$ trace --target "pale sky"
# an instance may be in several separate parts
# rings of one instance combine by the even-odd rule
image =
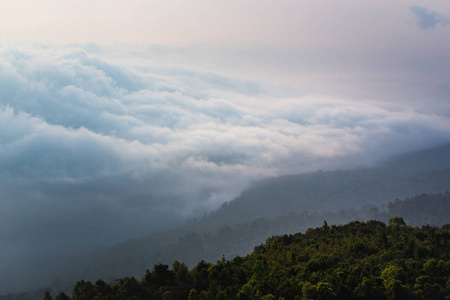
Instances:
[[[446,1],[424,1],[414,2],[402,0],[394,1],[302,1],[246,0],[216,1],[196,0],[191,1],[97,0],[45,0],[3,0],[0,5],[1,33],[13,41],[20,41],[57,44],[90,42],[100,44],[126,43],[142,45],[161,44],[174,46],[227,44],[248,46],[263,45],[279,48],[308,48],[322,46],[370,48],[400,41],[395,39],[402,38],[401,43],[413,43],[413,36],[419,36],[411,25],[415,22],[408,7],[413,5],[420,6],[432,5],[431,9],[445,15],[450,15],[450,4]]]
[[[0,37],[15,44],[31,43],[55,46],[92,43],[101,47],[124,45],[142,50],[154,46],[165,47],[164,54],[177,63],[192,62],[198,66],[215,67],[217,72],[234,71],[233,77],[249,73],[250,79],[264,78],[268,81],[281,81],[291,86],[298,86],[298,81],[314,86],[332,73],[340,78],[353,74],[365,76],[369,73],[384,72],[428,72],[431,67],[424,64],[439,63],[448,58],[450,50],[449,22],[450,6],[449,1],[364,1],[354,0],[350,1],[246,0],[217,1],[195,0],[191,1],[97,0],[45,0],[3,0],[0,4]],[[437,22],[428,27],[421,27],[422,22],[434,14],[439,16]],[[426,10],[422,15],[411,7],[421,7]],[[173,57],[173,48],[178,54]]]

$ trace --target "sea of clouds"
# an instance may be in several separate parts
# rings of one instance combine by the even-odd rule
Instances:
[[[39,45],[18,47],[4,42],[0,47],[0,251],[2,258],[0,269],[11,270],[20,263],[29,264],[55,253],[69,252],[118,242],[176,225],[187,218],[201,215],[236,197],[251,182],[265,177],[325,169],[358,167],[407,151],[420,149],[446,142],[450,139],[450,122],[445,111],[423,110],[415,106],[387,101],[360,101],[307,93],[300,95],[281,93],[258,81],[238,79],[213,71],[200,71],[196,68],[167,66],[153,60],[151,56],[124,60],[121,56],[105,55],[97,48],[70,46],[55,48]],[[0,281],[12,284],[16,280],[6,273],[1,273]]]

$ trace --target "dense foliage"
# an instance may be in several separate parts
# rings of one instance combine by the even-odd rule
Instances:
[[[245,257],[236,257],[231,260],[223,259],[214,264],[201,261],[190,272],[185,264],[175,261],[171,268],[162,264],[155,265],[152,271],[148,270],[142,280],[131,277],[120,278],[109,284],[101,280],[94,282],[79,280],[73,288],[72,300],[105,299],[267,299],[450,299],[450,225],[446,225],[441,228],[429,226],[417,227],[406,226],[402,218],[391,218],[387,225],[379,221],[360,222],[356,221],[340,226],[328,226],[326,222],[319,228],[307,230],[304,234],[284,235],[269,238],[266,243],[255,248],[254,252]],[[70,299],[64,294],[59,294],[55,299]]]
[[[408,225],[415,226],[429,225],[440,226],[450,223],[450,193],[443,194],[422,194],[403,200],[395,200],[384,210],[369,206],[358,210],[341,210],[337,212],[293,213],[270,219],[258,219],[251,222],[234,225],[223,225],[215,232],[203,232],[198,228],[206,228],[202,220],[195,221],[193,220],[186,224],[183,232],[168,232],[164,234],[153,235],[149,238],[137,239],[118,245],[98,255],[84,268],[85,272],[77,277],[94,279],[100,277],[110,279],[113,274],[118,277],[133,275],[138,276],[144,272],[147,266],[159,263],[170,264],[176,259],[183,262],[192,268],[199,260],[216,261],[223,255],[227,257],[244,256],[251,252],[255,246],[261,244],[270,236],[303,232],[312,227],[317,227],[322,225],[323,220],[327,220],[329,224],[344,224],[355,220],[364,221],[375,219],[386,223],[391,217],[401,216]]]
[[[439,226],[450,223],[450,194],[445,190],[450,190],[450,144],[435,148],[399,156],[377,166],[344,171],[318,172],[280,177],[261,181],[242,193],[240,197],[224,204],[221,208],[198,219],[189,220],[185,224],[164,232],[153,233],[147,237],[129,240],[114,246],[62,257],[54,256],[51,261],[43,262],[41,282],[36,282],[35,288],[44,286],[59,290],[64,290],[70,295],[68,287],[79,278],[93,281],[97,278],[103,278],[110,283],[113,278],[129,276],[141,276],[145,269],[157,263],[170,265],[176,258],[192,268],[199,260],[216,261],[223,255],[230,257],[246,255],[270,236],[303,232],[309,228],[321,226],[323,220],[327,220],[329,224],[343,224],[354,220],[363,221],[374,219],[386,222],[390,218],[401,215],[408,225],[417,226],[428,225]],[[9,299],[25,300],[42,298],[42,290],[0,296],[0,300]]]

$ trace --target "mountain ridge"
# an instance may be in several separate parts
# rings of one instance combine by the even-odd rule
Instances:
[[[185,224],[164,233],[153,234],[149,237],[131,240],[109,248],[93,257],[87,275],[104,271],[105,267],[113,264],[124,266],[116,269],[121,275],[126,276],[125,268],[136,273],[140,266],[148,265],[151,261],[168,263],[176,259],[180,259],[189,264],[194,263],[199,259],[208,259],[214,261],[224,255],[242,255],[249,252],[254,246],[272,235],[305,230],[309,227],[319,226],[326,218],[331,225],[356,220],[382,219],[386,222],[390,210],[402,205],[396,200],[434,192],[448,200],[450,204],[450,196],[444,192],[450,189],[450,143],[440,147],[408,154],[406,158],[402,156],[370,168],[362,168],[351,170],[321,171],[303,174],[288,175],[273,179],[267,179],[257,183],[250,189],[245,191],[238,197],[202,218],[188,220]],[[326,185],[331,185],[320,196],[324,198],[335,193],[335,199],[344,199],[350,197],[350,202],[335,207],[316,199],[310,206],[304,205],[295,210],[281,202],[270,189],[275,183],[281,186],[279,195],[294,191],[299,181],[304,185],[312,186],[318,191]],[[264,202],[259,206],[255,204],[261,198],[255,197],[245,199],[256,190],[256,195],[262,195],[267,199],[275,200],[268,209]],[[420,158],[423,163],[411,171],[405,165]],[[424,221],[434,221],[433,216],[419,217]],[[370,194],[378,189],[388,190],[387,193]],[[257,215],[259,210],[265,209],[270,213]],[[309,209],[317,204],[322,205],[322,209]],[[435,164],[436,159],[440,161],[439,165]],[[314,188],[309,193],[314,195]],[[289,191],[291,184],[295,187]],[[203,245],[201,248],[192,245]],[[419,211],[427,211],[419,207]],[[435,209],[434,214],[440,213]],[[372,200],[382,199],[377,202]],[[425,205],[430,202],[420,204]]]
[[[450,189],[450,142],[441,146],[430,149],[413,152],[387,160],[374,167],[359,168],[351,170],[321,171],[300,174],[288,175],[263,180],[258,182],[231,201],[224,203],[221,208],[211,213],[208,217],[223,222],[238,224],[245,220],[263,217],[275,217],[292,212],[334,210],[345,209],[367,205],[372,205],[380,207],[397,198],[401,199],[422,193],[433,193],[444,192]]]
[[[416,195],[435,194],[445,198],[444,205],[450,204],[450,195],[444,193],[450,189],[450,143],[442,146],[397,157],[372,167],[361,168],[350,170],[320,171],[302,174],[287,175],[258,182],[235,199],[223,204],[221,208],[206,215],[202,218],[188,220],[181,226],[145,237],[129,240],[110,247],[98,249],[87,257],[71,258],[73,265],[67,265],[64,259],[52,261],[51,265],[45,266],[49,273],[60,274],[53,278],[47,277],[53,286],[63,287],[79,278],[93,279],[101,277],[112,280],[121,276],[137,275],[150,266],[157,263],[169,263],[178,259],[192,265],[200,259],[217,260],[224,254],[228,256],[244,255],[271,235],[299,232],[318,226],[326,219],[330,225],[357,220],[381,219],[386,221],[390,209],[401,207],[401,202],[396,203],[395,199],[407,199]],[[435,221],[433,215],[419,217],[424,222]],[[450,207],[447,215],[440,217],[449,223]],[[432,203],[427,197],[421,205]],[[418,210],[425,213],[426,210],[417,205]],[[69,282],[61,282],[61,278],[69,279]],[[432,213],[436,216],[441,212],[436,210]]]

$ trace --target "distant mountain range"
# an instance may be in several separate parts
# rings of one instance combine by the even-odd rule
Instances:
[[[52,281],[53,288],[60,290],[73,285],[75,281],[81,278],[92,280],[100,278],[107,280],[131,275],[140,276],[147,269],[158,263],[170,264],[177,259],[191,266],[202,260],[213,262],[219,260],[223,255],[227,258],[250,253],[254,247],[263,243],[269,236],[302,232],[312,227],[321,226],[325,219],[328,224],[343,224],[353,220],[364,220],[375,219],[385,222],[392,217],[403,217],[408,225],[417,226],[426,224],[439,225],[450,223],[450,172],[450,143],[433,149],[401,155],[380,163],[375,166],[350,170],[323,171],[265,179],[256,183],[236,198],[200,219],[189,220],[182,226],[143,238],[130,240],[112,247],[100,249],[86,257],[73,257],[68,265],[68,258],[52,261],[52,269],[48,273],[59,274]]]
[[[263,180],[243,192],[241,196],[227,203],[203,220],[205,228],[216,228],[224,224],[232,225],[250,221],[259,218],[271,218],[280,216],[290,213],[336,211],[343,209],[358,209],[366,205],[376,206],[381,208],[394,199],[401,199],[422,193],[436,193],[450,190],[450,143],[436,148],[398,156],[372,167],[362,168],[350,170],[324,171],[303,174],[284,176]]]
[[[349,170],[325,171],[271,178],[256,183],[250,188],[242,192],[241,196],[225,204],[219,209],[200,219],[189,220],[183,226],[175,228],[167,232],[154,234],[146,238],[134,239],[98,252],[92,256],[90,262],[83,266],[82,277],[95,279],[96,277],[109,278],[138,274],[160,262],[169,264],[175,260],[183,261],[188,264],[194,264],[203,259],[214,262],[224,256],[246,255],[272,235],[300,232],[312,227],[320,226],[325,219],[331,224],[341,224],[354,220],[363,220],[376,219],[385,221],[394,216],[403,216],[409,225],[419,226],[424,224],[439,225],[450,223],[450,195],[445,192],[450,190],[450,143],[436,148],[398,156],[372,167]],[[402,201],[395,199],[403,199],[413,197]]]

